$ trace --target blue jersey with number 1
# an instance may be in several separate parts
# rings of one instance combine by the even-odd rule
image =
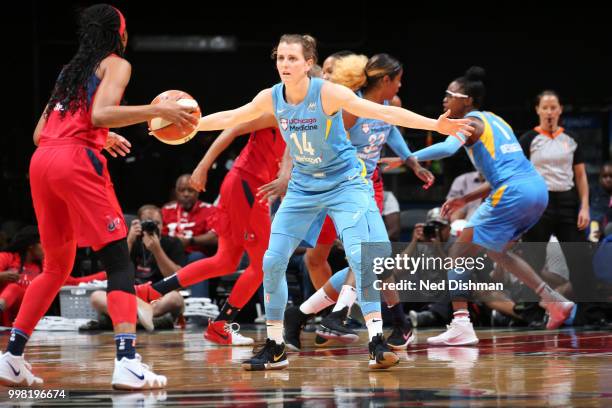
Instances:
[[[349,140],[344,129],[341,110],[330,116],[323,111],[321,99],[321,89],[325,81],[319,78],[311,78],[307,94],[303,101],[295,106],[286,102],[284,94],[284,85],[280,83],[273,86],[272,91],[274,110],[282,136],[289,147],[294,166],[292,176],[292,181],[298,189],[305,191],[322,191],[332,189],[343,181],[359,176],[365,176],[365,170],[364,166],[357,157],[356,150]]]

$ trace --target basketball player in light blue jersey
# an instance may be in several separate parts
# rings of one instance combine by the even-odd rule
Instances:
[[[454,257],[474,255],[480,247],[486,249],[488,256],[505,269],[513,274],[541,297],[540,305],[546,309],[548,314],[547,329],[557,329],[569,316],[574,304],[549,287],[523,259],[507,251],[518,238],[538,221],[547,205],[548,199],[547,188],[543,179],[524,155],[511,127],[501,118],[490,112],[480,111],[485,91],[483,82],[484,70],[479,67],[472,67],[462,76],[449,84],[443,103],[445,110],[450,110],[452,118],[470,118],[474,131],[471,136],[460,135],[450,136],[443,142],[428,147],[413,153],[419,161],[437,160],[452,155],[463,145],[474,165],[487,181],[483,186],[461,197],[448,200],[442,207],[442,213],[446,216],[461,208],[468,202],[481,198],[487,198],[472,216],[456,242],[450,250],[450,255]],[[470,345],[478,342],[467,311],[468,291],[451,291],[454,311],[454,318],[446,332],[428,339],[430,345]],[[469,279],[469,273],[450,270],[449,279],[465,282]]]
[[[285,313],[285,338],[287,346],[296,352],[301,349],[300,333],[302,328],[310,317],[336,302],[333,311],[321,321],[315,339],[315,346],[325,346],[332,340],[348,343],[358,340],[358,334],[343,324],[348,312],[356,298],[355,277],[348,267],[331,276],[331,268],[327,262],[336,234],[334,224],[326,220],[316,247],[307,249],[304,259],[313,282],[322,281],[326,284],[318,286],[317,291],[301,305],[288,308]],[[397,127],[377,119],[361,118],[344,111],[343,120],[350,141],[357,150],[357,155],[364,162],[366,169],[366,178],[372,181],[378,208],[382,213],[383,195],[383,182],[377,166],[384,145],[388,144],[397,155],[401,157],[402,161],[411,167],[414,173],[426,183],[426,187],[433,183],[434,177],[430,172],[419,165],[411,155],[410,151]],[[329,78],[332,82],[346,86],[356,92],[358,96],[379,104],[389,105],[391,99],[395,97],[401,86],[403,68],[400,62],[388,54],[376,54],[369,59],[363,55],[350,54],[336,58]],[[395,292],[382,292],[393,319],[393,330],[386,343],[392,348],[403,349],[414,339],[410,322],[403,312],[402,306]],[[387,241],[387,231],[383,224],[380,231],[370,231],[370,239],[375,236]],[[326,273],[327,279],[321,279]]]
[[[264,347],[252,358],[243,363],[243,368],[250,370],[282,369],[288,366],[283,339],[283,316],[288,296],[285,272],[289,258],[300,242],[312,238],[310,228],[328,214],[332,217],[343,242],[350,265],[355,272],[359,301],[362,276],[373,283],[373,271],[361,271],[361,242],[370,242],[369,225],[383,222],[373,200],[371,187],[365,178],[365,167],[357,158],[355,149],[347,138],[342,122],[342,109],[360,117],[368,117],[407,127],[435,130],[444,134],[470,133],[469,120],[448,118],[447,112],[436,120],[421,116],[401,108],[376,104],[356,96],[350,89],[316,78],[310,78],[307,73],[316,60],[316,46],[313,37],[302,35],[283,35],[273,53],[282,83],[262,91],[249,103],[237,109],[207,115],[200,120],[198,130],[216,130],[234,126],[270,112],[276,116],[279,128],[289,148],[294,165],[287,193],[273,221],[269,245],[263,260],[265,308],[268,338]],[[384,368],[397,364],[399,359],[387,346],[382,334],[382,323],[379,302],[361,302],[361,306],[365,316],[369,334],[370,368]]]

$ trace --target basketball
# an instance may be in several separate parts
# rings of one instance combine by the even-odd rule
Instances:
[[[162,142],[168,144],[176,145],[185,143],[192,139],[197,132],[197,129],[190,130],[183,130],[172,122],[167,121],[160,117],[157,117],[150,120],[148,124],[152,135]],[[193,108],[192,115],[199,119],[201,118],[201,111],[197,102],[193,97],[184,91],[176,90],[169,90],[160,94],[154,98],[151,104],[156,104],[166,100],[175,100],[181,105]]]

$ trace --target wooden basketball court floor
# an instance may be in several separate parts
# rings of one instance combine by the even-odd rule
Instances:
[[[532,331],[512,329],[479,330],[480,345],[472,347],[427,347],[426,338],[440,330],[418,330],[417,343],[401,353],[400,365],[384,372],[367,370],[366,331],[361,333],[361,343],[351,345],[315,349],[313,332],[302,335],[304,346],[302,353],[289,353],[290,367],[283,371],[245,372],[239,363],[253,351],[250,347],[220,347],[211,345],[203,339],[201,328],[148,334],[139,332],[138,347],[146,362],[153,365],[155,371],[170,378],[165,391],[132,393],[111,391],[110,384],[115,347],[112,333],[80,334],[73,332],[35,332],[30,341],[26,356],[33,365],[34,372],[45,379],[44,389],[65,390],[66,398],[47,399],[9,398],[9,389],[0,387],[0,406],[61,406],[115,407],[182,406],[223,407],[227,406],[324,407],[341,406],[345,407],[472,406],[484,407],[497,406],[528,407],[538,406],[579,407],[612,406],[612,334],[604,331]],[[243,329],[242,333],[263,341],[266,333],[262,328]],[[8,337],[5,331],[0,341],[4,345]]]

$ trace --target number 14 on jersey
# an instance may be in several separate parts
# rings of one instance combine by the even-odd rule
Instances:
[[[291,139],[295,144],[301,155],[305,152],[309,154],[310,155],[315,155],[315,152],[310,142],[308,142],[307,137],[307,133],[303,131],[302,135],[302,139],[300,144],[297,133],[292,133],[290,136]]]

